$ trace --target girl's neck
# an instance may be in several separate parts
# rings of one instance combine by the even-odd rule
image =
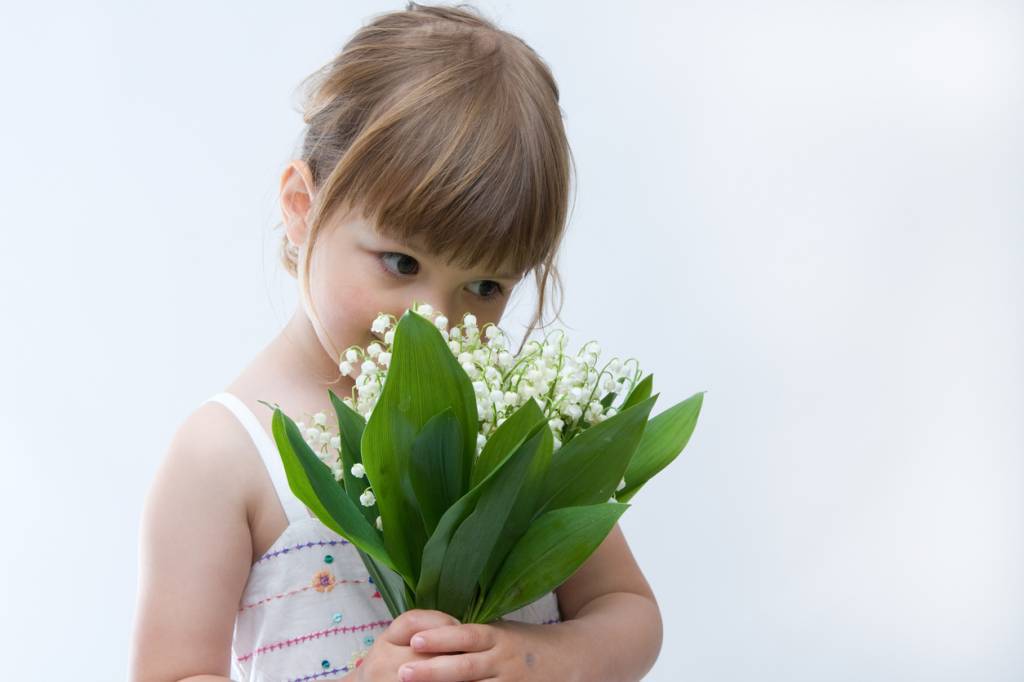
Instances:
[[[334,413],[327,390],[333,391],[339,398],[350,397],[354,383],[353,377],[341,375],[337,363],[327,354],[319,340],[310,321],[302,308],[298,306],[292,317],[282,330],[259,354],[243,374],[245,384],[263,393],[280,393],[281,399],[269,398],[268,402],[280,401],[283,409],[287,409],[286,400],[292,403],[292,410],[300,406],[304,410],[322,410]]]

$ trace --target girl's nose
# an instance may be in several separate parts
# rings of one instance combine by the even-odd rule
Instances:
[[[445,316],[450,322],[452,319],[452,313],[456,310],[458,297],[453,295],[448,291],[442,291],[436,288],[426,288],[417,293],[417,300],[421,302],[430,304],[434,311]]]

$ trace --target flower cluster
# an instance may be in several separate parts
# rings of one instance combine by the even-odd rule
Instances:
[[[624,362],[615,357],[599,368],[600,347],[595,340],[588,342],[574,354],[567,353],[565,332],[556,329],[543,340],[529,340],[517,356],[510,353],[507,335],[496,325],[487,322],[480,330],[475,315],[465,314],[461,325],[449,326],[447,317],[435,312],[430,304],[417,304],[411,310],[432,321],[471,380],[475,391],[479,422],[476,455],[480,454],[490,434],[527,400],[533,397],[545,414],[554,439],[555,450],[583,430],[616,414],[622,402],[638,381],[641,373],[634,358]],[[397,320],[392,315],[381,314],[373,322],[371,330],[382,338],[383,343],[373,342],[366,348],[352,346],[344,351],[339,367],[343,375],[356,377],[351,397],[341,398],[350,407],[368,419],[377,401],[386,379]]]

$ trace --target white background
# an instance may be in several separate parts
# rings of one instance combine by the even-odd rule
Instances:
[[[1022,463],[1024,188],[1024,8],[1010,2],[477,2],[485,14],[532,45],[555,71],[578,168],[578,196],[561,262],[567,289],[562,321],[577,342],[597,337],[610,355],[635,355],[654,376],[660,409],[707,389],[697,432],[679,459],[635,498],[621,525],[661,604],[666,638],[649,681],[1016,681],[1024,678],[1024,467]],[[277,181],[302,131],[292,91],[365,21],[401,2],[19,4],[0,21],[3,225],[0,519],[0,633],[3,679],[117,680],[125,678],[135,597],[141,503],[171,434],[188,412],[227,383],[285,322],[296,300],[295,284],[276,264]],[[507,320],[525,322],[534,299],[528,289]]]

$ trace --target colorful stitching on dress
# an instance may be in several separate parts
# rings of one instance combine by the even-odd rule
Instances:
[[[326,570],[322,570],[314,575],[312,585],[316,590],[322,593],[331,591],[336,583],[336,579],[330,571]]]
[[[295,550],[310,548],[316,546],[321,547],[327,545],[344,545],[351,544],[346,540],[336,540],[324,541],[313,541],[301,543],[270,552],[265,554],[254,562],[254,566],[263,561],[289,552]]]
[[[238,657],[240,663],[248,660],[257,653],[263,653],[269,651],[283,649],[287,647],[307,641],[341,633],[363,631],[378,628],[386,628],[393,620],[382,620],[356,626],[342,626],[329,628],[298,637],[280,641],[260,647],[254,651]]]
[[[298,678],[289,678],[289,682],[306,682],[328,675],[336,674],[340,672],[346,672],[350,670],[350,668],[344,665],[343,667],[330,670],[324,670],[324,671]]]
[[[248,604],[244,604],[238,609],[238,613],[265,604],[277,599],[281,599],[305,592],[315,587],[311,584],[306,586],[280,594],[270,596]],[[335,579],[335,584],[363,584],[367,582],[366,580]]]

